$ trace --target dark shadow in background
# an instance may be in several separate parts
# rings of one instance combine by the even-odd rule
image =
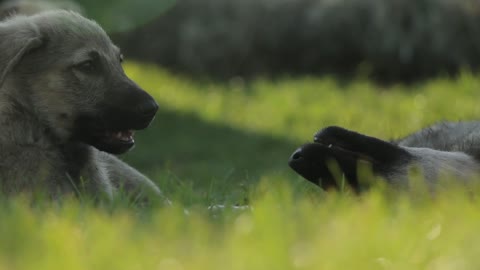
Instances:
[[[294,74],[335,75],[342,79],[360,76],[382,82],[412,82],[432,77],[457,75],[463,68],[478,72],[480,68],[480,0],[441,1],[437,0],[350,0],[336,1],[312,0],[90,0],[10,0],[13,5],[3,6],[8,0],[0,0],[0,19],[12,9],[22,13],[31,14],[46,8],[40,1],[49,3],[52,7],[67,7],[68,2],[74,1],[87,17],[95,19],[102,25],[123,50],[127,58],[151,62],[194,76],[228,80],[233,77],[275,77]]]
[[[480,2],[476,0],[443,1],[433,0],[346,0],[342,1],[298,0],[178,0],[175,5],[153,21],[130,32],[114,36],[127,57],[159,64],[174,70],[193,75],[227,79],[237,76],[251,77],[262,76],[277,76],[296,74],[329,74],[347,78],[358,75],[383,82],[409,82],[431,77],[457,74],[462,68],[478,70],[480,63]]]

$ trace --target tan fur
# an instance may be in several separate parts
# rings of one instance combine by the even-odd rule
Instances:
[[[27,17],[15,16],[0,23],[0,190],[7,194],[17,194],[21,192],[31,192],[39,189],[55,199],[67,193],[86,192],[97,197],[105,196],[111,198],[117,194],[120,187],[124,187],[135,197],[147,193],[152,193],[158,197],[162,196],[157,186],[149,179],[111,154],[100,151],[87,143],[77,140],[76,120],[82,114],[99,115],[107,105],[122,108],[122,104],[111,104],[129,99],[129,96],[117,102],[117,97],[131,94],[128,89],[139,88],[125,76],[119,60],[119,52],[102,29],[95,23],[74,12],[60,11],[51,11]],[[98,54],[102,65],[100,70],[91,74],[81,71],[77,66],[90,56],[92,51]],[[148,98],[146,93],[138,92]]]

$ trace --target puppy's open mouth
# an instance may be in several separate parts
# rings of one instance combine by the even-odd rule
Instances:
[[[73,140],[81,141],[94,147],[101,151],[117,155],[122,154],[132,149],[135,144],[134,136],[136,131],[146,129],[155,116],[144,117],[143,115],[130,114],[117,110],[113,110],[107,112],[99,113],[98,115],[86,114],[79,115],[75,121],[75,129]]]
[[[135,143],[134,138],[134,130],[123,130],[121,131],[106,131],[100,134],[97,138],[96,143],[94,143],[94,146],[101,150],[114,154],[121,154],[129,150],[133,147]]]
[[[103,138],[105,142],[118,143],[134,143],[134,130],[127,130],[123,131],[109,131],[105,132]]]

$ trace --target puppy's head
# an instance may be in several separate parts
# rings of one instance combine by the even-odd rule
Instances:
[[[146,128],[153,119],[158,107],[154,99],[126,76],[121,65],[123,58],[120,52],[100,26],[76,13],[64,11],[51,11],[28,17],[15,17],[0,24],[0,49],[5,48],[8,52],[4,59],[0,58],[0,87],[9,87],[22,92],[13,96],[20,97],[19,103],[28,105],[59,142],[65,142],[74,140],[84,142],[104,151],[116,154],[126,152],[134,145],[133,131]]]

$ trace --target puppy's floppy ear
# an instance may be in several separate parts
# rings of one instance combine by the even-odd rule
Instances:
[[[28,17],[19,16],[10,19],[4,22],[0,22],[0,88],[3,84],[5,79],[8,74],[22,58],[27,53],[33,49],[37,48],[43,44],[40,32],[38,28]]]

